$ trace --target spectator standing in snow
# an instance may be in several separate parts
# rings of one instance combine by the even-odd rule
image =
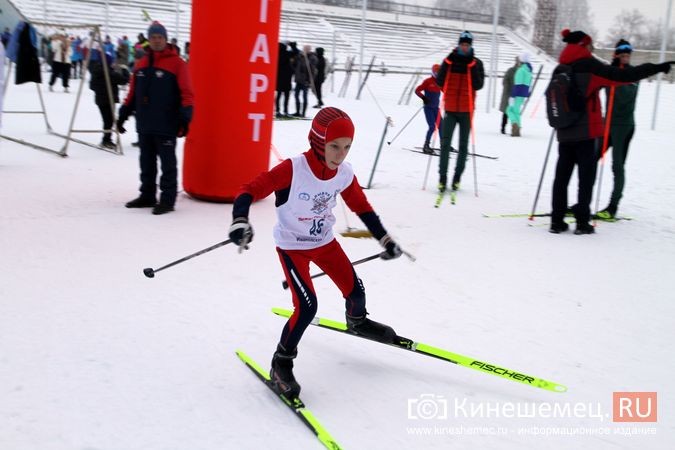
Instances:
[[[292,55],[286,43],[280,42],[278,45],[279,49],[279,53],[277,71],[276,89],[275,105],[277,118],[281,118],[289,115],[288,110],[288,106],[291,88],[292,88],[292,78],[294,70],[292,64]],[[283,114],[280,104],[281,98],[283,95]]]
[[[317,46],[315,55],[316,57],[316,75],[314,79],[315,94],[318,102],[313,108],[321,108],[324,104],[322,100],[322,85],[325,81],[326,69],[326,60],[324,56],[325,49]]]
[[[311,52],[311,46],[305,45],[302,52],[298,53],[295,59],[294,73],[295,79],[295,97],[296,111],[292,116],[299,117],[305,117],[308,103],[308,91],[313,84],[313,80],[316,75],[316,71],[317,59],[315,54]],[[302,100],[299,98],[302,93]]]
[[[53,92],[53,86],[57,78],[61,78],[65,92],[69,92],[69,82],[71,67],[72,48],[68,39],[64,30],[53,35],[51,39],[51,47],[53,52],[52,67],[52,72],[49,84],[49,90]]]
[[[120,133],[126,132],[123,126],[128,117],[135,112],[140,151],[141,184],[139,197],[126,203],[126,208],[153,208],[153,214],[160,215],[173,211],[177,196],[178,176],[177,159],[175,150],[177,137],[184,137],[187,133],[192,116],[193,102],[193,92],[187,64],[179,57],[174,47],[168,44],[166,28],[160,22],[153,22],[148,30],[150,42],[144,57],[136,62],[131,80],[127,97],[120,108],[117,126]],[[160,188],[161,192],[159,204],[156,199],[157,187],[157,160],[158,156],[161,162]]]
[[[514,84],[511,91],[507,113],[509,120],[512,124],[512,136],[516,137],[520,137],[521,121],[521,114],[522,106],[525,100],[530,94],[530,87],[532,80],[532,68],[530,61],[529,54],[525,52],[519,56],[520,64],[514,76]]]
[[[79,37],[75,37],[71,42],[72,52],[71,59],[72,71],[72,75],[73,79],[77,79],[82,77],[83,54],[82,47],[82,39]]]
[[[111,138],[111,132],[113,125],[113,112],[114,104],[119,102],[119,86],[127,83],[129,79],[129,73],[125,66],[121,67],[113,64],[113,57],[106,53],[102,59],[100,50],[92,50],[91,59],[89,63],[89,71],[91,75],[89,86],[95,93],[95,102],[101,114],[104,132],[102,141],[100,145],[107,149],[114,149],[116,147]],[[111,106],[103,65],[105,61],[107,68],[113,100],[113,104]]]
[[[499,109],[502,113],[501,134],[506,134],[505,128],[508,122],[508,118],[507,109],[509,105],[509,100],[511,97],[511,91],[513,87],[515,74],[520,64],[518,57],[516,57],[514,65],[505,72],[502,82],[503,88]]]

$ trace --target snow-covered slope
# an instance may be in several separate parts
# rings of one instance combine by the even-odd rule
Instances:
[[[499,134],[500,112],[485,113],[484,93],[479,98],[476,120],[476,152],[500,157],[497,161],[477,159],[479,197],[473,194],[473,163],[469,160],[457,204],[433,208],[437,160],[432,159],[426,191],[422,188],[429,157],[403,149],[421,145],[426,124],[420,114],[381,155],[368,197],[392,235],[418,260],[373,261],[356,268],[365,283],[371,318],[391,324],[401,335],[561,383],[570,389],[564,394],[547,392],[421,356],[316,328],[307,329],[295,366],[304,401],[345,449],[491,448],[496,449],[665,449],[673,447],[673,348],[675,224],[674,139],[675,88],[663,85],[657,131],[649,131],[654,86],[643,82],[638,102],[637,129],[627,163],[627,186],[620,213],[635,220],[598,224],[596,236],[554,235],[547,233],[547,219],[487,219],[481,213],[530,212],[550,133],[541,105],[535,118],[529,117],[540,97],[538,92],[525,114],[522,139]],[[250,219],[257,233],[250,250],[240,255],[229,245],[147,278],[141,272],[144,267],[157,267],[227,238],[231,205],[198,202],[180,194],[175,212],[161,217],[122,206],[137,194],[138,150],[130,146],[134,135],[124,135],[125,156],[117,156],[73,144],[66,159],[5,141],[0,144],[0,448],[9,450],[321,448],[317,440],[239,361],[234,350],[242,348],[267,368],[284,322],[269,311],[272,306],[291,306],[270,234],[275,218],[273,198],[254,204]],[[421,105],[396,106],[407,77],[376,75],[360,102],[327,93],[328,103],[347,110],[357,124],[356,141],[348,158],[363,185],[368,180],[387,114],[395,121],[386,139],[390,141]],[[616,391],[655,391],[658,395],[658,423],[612,423],[612,393]],[[285,158],[306,150],[309,121],[275,122],[273,143]],[[63,142],[43,134],[40,118],[6,114],[2,132],[56,146]],[[316,279],[320,316],[342,320],[343,300],[329,279]],[[65,132],[74,96],[58,90],[44,94],[54,129]],[[4,109],[28,108],[36,99],[34,86],[10,86]],[[350,257],[356,260],[379,251],[375,241],[339,238]],[[83,127],[100,127],[92,95],[87,89],[78,122]],[[548,211],[556,151],[553,147],[537,210]],[[338,230],[361,225],[356,217],[337,210]],[[602,208],[611,190],[611,167],[608,160],[602,187]],[[426,420],[419,404],[433,400],[441,413]]]

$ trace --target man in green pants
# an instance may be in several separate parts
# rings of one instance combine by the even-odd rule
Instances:
[[[625,183],[625,172],[624,168],[630,142],[633,136],[635,128],[634,113],[638,88],[638,81],[630,84],[607,89],[609,95],[609,89],[615,89],[612,107],[608,147],[612,146],[612,169],[614,177],[614,184],[609,205],[603,210],[598,212],[598,218],[605,220],[611,220],[615,219]],[[630,67],[630,62],[632,47],[628,41],[621,39],[616,44],[612,65],[622,68]]]
[[[462,173],[463,173],[468,152],[468,143],[473,113],[475,108],[475,92],[483,87],[484,81],[484,69],[481,60],[475,57],[472,45],[473,36],[470,32],[465,31],[460,34],[458,45],[443,61],[436,78],[436,83],[441,88],[443,95],[443,101],[442,106],[445,111],[445,116],[442,122],[441,143],[441,152],[439,168],[439,192],[445,192],[447,183],[447,175],[451,143],[455,125],[459,124],[459,137],[458,156],[452,183],[452,190],[458,190]]]

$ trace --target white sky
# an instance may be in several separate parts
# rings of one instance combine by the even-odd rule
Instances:
[[[651,20],[657,20],[665,17],[668,6],[668,0],[643,0],[639,2],[632,0],[589,0],[589,4],[592,10],[595,25],[601,35],[593,38],[599,38],[604,39],[607,31],[612,25],[616,16],[623,10],[639,9],[644,16]],[[670,26],[671,28],[675,26],[675,5],[671,11]]]
[[[651,20],[659,19],[665,16],[668,6],[668,0],[642,0],[638,2],[634,0],[587,0],[592,10],[594,20],[594,24],[601,36],[592,36],[597,40],[604,40],[607,30],[611,27],[615,17],[623,10],[631,10],[636,8],[640,10],[644,16]],[[434,0],[408,0],[412,3],[416,3],[422,5],[432,5],[436,3]],[[675,6],[673,6],[670,22],[670,28],[675,27]],[[533,2],[537,0],[529,0]]]

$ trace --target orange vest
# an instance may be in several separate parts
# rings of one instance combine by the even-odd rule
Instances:
[[[444,110],[448,112],[470,112],[475,102],[475,91],[471,88],[471,68],[476,65],[475,59],[467,65],[467,69],[465,73],[452,73],[451,68],[452,62],[446,58],[445,61],[447,65],[443,89],[443,100]],[[469,94],[470,87],[472,92]]]

